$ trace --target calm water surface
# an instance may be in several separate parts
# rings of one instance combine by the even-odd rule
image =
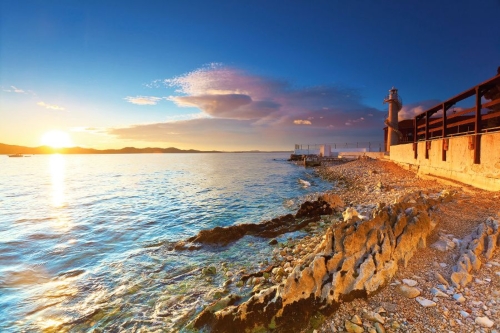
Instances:
[[[146,331],[183,331],[187,322],[210,300],[210,292],[224,283],[224,277],[219,275],[209,279],[201,275],[200,268],[212,264],[220,268],[221,262],[234,271],[243,267],[255,267],[271,258],[272,248],[262,239],[246,237],[230,246],[183,252],[169,251],[168,245],[196,234],[203,229],[242,223],[253,223],[295,211],[299,203],[315,193],[327,190],[332,186],[313,176],[311,171],[285,162],[287,154],[142,154],[138,155],[52,155],[23,158],[0,157],[0,332],[15,332]],[[312,186],[303,188],[298,181],[299,177],[310,181]]]

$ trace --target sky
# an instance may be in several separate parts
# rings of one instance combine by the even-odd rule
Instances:
[[[484,0],[388,1],[384,0],[318,1],[134,1],[51,1],[1,0],[0,5],[0,142],[34,147],[42,144],[45,133],[57,130],[68,134],[73,145],[95,148],[152,147],[211,150],[292,150],[295,144],[382,142],[387,105],[382,102],[392,86],[398,89],[404,105],[399,118],[408,118],[494,76],[500,63],[500,0]]]

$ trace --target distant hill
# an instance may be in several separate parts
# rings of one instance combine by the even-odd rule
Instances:
[[[152,153],[222,153],[219,151],[203,151],[190,149],[188,150],[184,150],[172,147],[168,148],[143,148],[127,147],[120,149],[109,149],[101,150],[89,148],[76,147],[64,148],[53,148],[48,146],[30,147],[4,144],[0,143],[0,154],[50,154],[54,153],[69,154],[129,154]]]

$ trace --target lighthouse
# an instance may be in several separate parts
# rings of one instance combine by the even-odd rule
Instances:
[[[387,144],[386,151],[390,153],[390,146],[398,144],[401,133],[398,129],[398,113],[402,107],[402,101],[398,94],[398,90],[393,87],[389,91],[389,95],[384,99],[384,103],[388,103],[388,118],[384,121],[388,128]]]

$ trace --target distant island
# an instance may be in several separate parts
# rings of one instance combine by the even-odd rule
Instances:
[[[143,148],[127,147],[119,149],[107,149],[101,150],[90,148],[74,147],[60,148],[56,148],[48,146],[30,147],[4,144],[0,143],[0,155],[19,154],[51,154],[55,153],[64,154],[132,154],[155,153],[228,153],[224,151],[204,151],[191,149],[185,150],[172,147],[166,148],[150,148],[152,147]],[[271,151],[263,151],[253,150],[251,151],[235,151],[232,153],[254,153],[269,152]],[[272,151],[272,152],[289,153],[289,151]]]

